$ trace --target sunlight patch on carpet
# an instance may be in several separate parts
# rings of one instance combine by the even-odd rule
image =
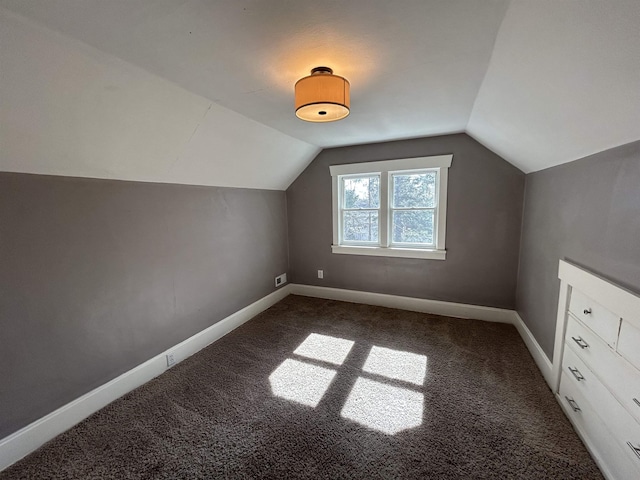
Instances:
[[[270,375],[269,379],[273,394],[279,397],[309,406],[316,407],[329,387],[336,374],[334,370],[329,369],[291,359],[287,359]]]
[[[293,353],[301,356],[341,366],[349,353],[355,342],[348,340],[315,333],[311,333],[297,349]]]
[[[353,421],[369,428],[391,435],[421,425],[423,418],[423,394],[411,390],[389,385],[362,377],[357,379],[355,384],[349,395],[341,413],[342,417]]]
[[[424,382],[427,369],[427,356],[385,348],[383,347],[373,346],[364,365],[363,370],[365,372],[383,376],[387,378],[404,381],[415,385],[422,386]]]

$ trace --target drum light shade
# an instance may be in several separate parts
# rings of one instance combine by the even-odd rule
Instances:
[[[344,78],[333,74],[333,69],[326,67],[317,67],[311,70],[311,75],[300,79],[295,85],[295,100],[296,116],[303,120],[311,122],[330,122],[340,120],[349,115],[350,109],[350,83]]]

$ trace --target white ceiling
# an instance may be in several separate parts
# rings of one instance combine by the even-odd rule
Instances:
[[[1,170],[261,188],[285,188],[322,147],[327,147],[466,131],[524,171],[534,171],[640,138],[640,2],[636,0],[521,0],[447,0],[322,0],[232,0],[222,1],[170,0],[0,0],[0,61],[3,67],[0,103]],[[328,65],[352,83],[352,113],[347,119],[333,124],[309,124],[296,119],[293,110],[293,83],[317,65]]]

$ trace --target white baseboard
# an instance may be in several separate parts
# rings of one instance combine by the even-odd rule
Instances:
[[[185,359],[233,330],[290,294],[291,285],[285,285],[279,289],[229,316],[160,354],[124,373],[116,378],[52,412],[0,441],[0,472],[47,442],[113,401],[149,381],[167,370],[166,354],[172,352],[177,363]]]
[[[551,386],[552,364],[530,331],[516,311],[491,307],[464,304],[368,292],[298,284],[291,284],[290,294],[372,305],[468,319],[472,319],[511,324],[515,326],[547,383]]]
[[[514,320],[513,323],[523,340],[548,385],[553,389],[552,384],[552,363],[535,338],[520,316],[516,311],[513,311]]]
[[[475,319],[503,323],[513,323],[513,311],[505,309],[416,298],[369,292],[296,284],[291,284],[291,293],[297,295],[344,301],[406,310],[469,319]]]

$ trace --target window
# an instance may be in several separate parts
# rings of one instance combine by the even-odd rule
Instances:
[[[444,155],[375,162],[330,166],[333,185],[333,253],[435,259],[444,260],[446,255],[445,244],[447,175],[453,155]]]

